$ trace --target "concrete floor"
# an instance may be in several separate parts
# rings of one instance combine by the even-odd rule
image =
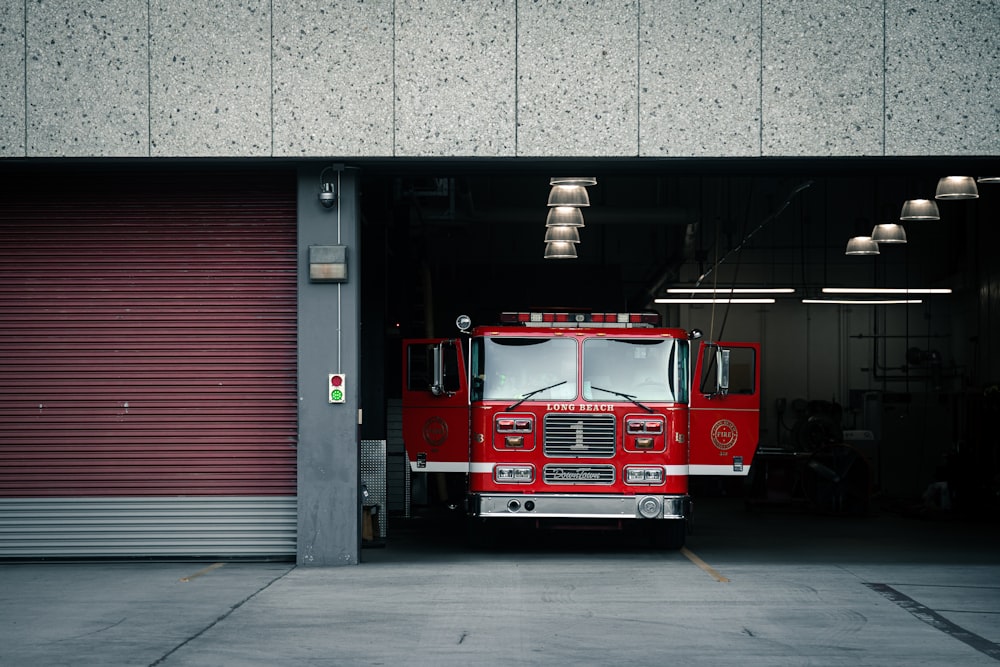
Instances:
[[[0,566],[0,665],[161,665],[165,666],[308,665],[888,665],[996,665],[1000,657],[1000,524],[941,517],[918,519],[880,510],[867,517],[823,516],[779,506],[748,510],[741,499],[699,499],[695,529],[683,551],[659,552],[626,535],[595,533],[531,534],[529,541],[482,550],[467,547],[455,522],[439,517],[392,522],[385,547],[364,549],[362,566],[306,569],[288,563],[178,562],[7,563]]]

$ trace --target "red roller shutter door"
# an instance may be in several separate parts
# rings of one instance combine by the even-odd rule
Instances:
[[[296,259],[294,174],[202,173],[73,175],[58,197],[25,194],[38,191],[38,180],[26,180],[20,189],[5,196],[0,214],[0,555],[273,555],[294,553],[296,408]]]

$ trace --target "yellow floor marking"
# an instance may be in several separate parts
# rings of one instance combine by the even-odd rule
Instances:
[[[225,565],[225,563],[220,562],[211,565],[189,576],[181,578],[179,581],[182,582],[189,582],[194,579],[206,574]]]
[[[731,581],[719,573],[699,557],[685,547],[682,547],[680,551],[687,558],[701,569],[714,578],[719,582],[727,583]]]

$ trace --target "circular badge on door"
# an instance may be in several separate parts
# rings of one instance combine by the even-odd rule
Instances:
[[[711,440],[714,446],[718,449],[724,451],[731,449],[736,443],[738,436],[738,431],[736,425],[731,421],[723,419],[717,421],[712,427],[710,433]]]
[[[445,442],[448,436],[448,426],[446,421],[440,417],[431,417],[425,423],[423,429],[423,436],[426,442],[433,446],[440,446]]]

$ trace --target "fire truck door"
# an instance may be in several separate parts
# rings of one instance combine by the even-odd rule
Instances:
[[[689,457],[690,475],[748,475],[759,436],[760,380],[760,345],[755,343],[720,343],[702,343],[696,359],[690,399]]]
[[[469,466],[469,396],[465,366],[461,342],[453,339],[419,339],[403,341],[403,376],[402,399],[403,439],[412,472],[450,472],[467,473]]]

